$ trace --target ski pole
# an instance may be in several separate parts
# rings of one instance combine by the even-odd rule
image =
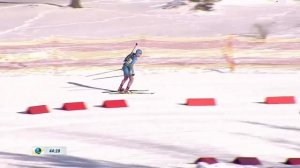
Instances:
[[[97,78],[91,79],[93,80],[104,79],[111,78],[120,77],[124,75],[118,75],[116,76],[111,76],[107,77]]]
[[[86,77],[94,76],[108,73],[120,70],[123,70],[121,69],[115,69],[117,70],[113,70],[105,72],[99,73],[88,75]],[[132,51],[131,52],[132,54],[134,50],[138,44],[139,43],[135,43],[135,45]]]
[[[94,76],[108,73],[121,70],[123,69],[117,69],[115,70],[108,71],[100,73],[98,73],[85,76],[87,77]]]

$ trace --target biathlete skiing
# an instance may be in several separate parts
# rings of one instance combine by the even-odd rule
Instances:
[[[123,93],[130,93],[130,90],[129,90],[134,80],[134,76],[135,74],[134,69],[134,65],[139,57],[142,55],[142,51],[141,49],[137,49],[134,54],[133,50],[124,60],[123,66],[122,68],[124,77],[118,89],[118,92]],[[129,81],[126,88],[124,90],[123,86],[128,79],[129,79]],[[136,43],[135,47],[137,45]]]

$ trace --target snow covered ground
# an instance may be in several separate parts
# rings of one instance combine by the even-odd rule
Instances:
[[[229,162],[238,156],[252,156],[260,158],[266,166],[283,166],[278,162],[284,162],[287,157],[299,157],[300,128],[299,104],[281,105],[268,105],[260,103],[268,96],[300,96],[299,85],[299,73],[287,74],[220,73],[216,72],[162,71],[157,70],[153,71],[137,69],[136,81],[133,86],[134,89],[148,89],[156,94],[150,95],[117,95],[105,93],[100,89],[116,89],[121,79],[92,80],[87,77],[75,75],[60,76],[44,75],[30,75],[15,77],[1,77],[1,92],[3,96],[1,103],[1,137],[0,142],[1,164],[5,163],[9,167],[13,165],[23,167],[29,166],[62,167],[74,166],[83,167],[100,167],[104,164],[111,165],[109,167],[132,167],[136,165],[148,167],[186,167],[199,157],[210,156],[215,157],[224,162]],[[68,156],[61,158],[31,156],[32,146],[66,146]],[[191,107],[183,105],[187,98],[215,98],[218,106],[202,107]],[[64,102],[85,101],[89,109],[85,111],[64,111],[59,109]],[[113,100],[115,99],[126,99],[129,108],[107,109],[99,107],[104,100]],[[50,114],[32,115],[22,114],[28,106],[47,104],[51,110]],[[95,89],[68,84],[72,82],[94,87]]]
[[[191,10],[192,4],[173,9],[161,9],[167,1],[149,0],[82,0],[83,9],[71,9],[67,7],[68,1],[59,0],[47,1],[26,0],[22,1],[11,0],[12,4],[0,2],[0,49],[0,91],[1,95],[0,112],[0,167],[37,167],[132,168],[197,168],[193,163],[198,157],[216,157],[221,163],[210,167],[240,167],[230,163],[236,157],[241,156],[258,157],[264,165],[258,167],[291,167],[281,163],[291,157],[300,157],[300,108],[299,104],[300,90],[300,61],[299,1],[245,1],[225,0],[215,5],[215,11],[209,13]],[[136,74],[132,89],[146,89],[155,94],[114,94],[104,93],[104,89],[117,89],[122,78],[112,78],[93,80],[94,78],[121,75],[121,71],[92,77],[85,77],[91,74],[103,72],[120,68],[121,60],[131,49],[133,42],[138,42],[140,48],[144,50],[144,55],[138,62],[135,69]],[[63,156],[32,156],[32,149],[36,146],[66,146],[67,154]],[[264,99],[269,96],[295,96],[297,104],[269,105],[263,103]],[[187,98],[216,98],[217,106],[193,107],[184,105]],[[104,100],[125,99],[130,107],[127,108],[108,109],[100,107]],[[89,110],[77,111],[64,111],[60,109],[64,103],[82,101],[87,104]],[[24,114],[28,106],[48,105],[51,113],[36,115]],[[260,39],[255,24],[263,25],[268,31],[267,39]],[[232,48],[226,48],[228,35],[232,35]],[[198,168],[210,166],[201,163]],[[231,63],[234,69],[230,71]]]
[[[300,17],[299,2],[289,3],[281,3],[268,0],[258,1],[247,1],[240,3],[236,0],[225,0],[215,5],[215,11],[210,13],[192,11],[193,3],[174,9],[162,9],[162,7],[168,0],[158,0],[154,1],[142,0],[137,0],[133,1],[123,0],[116,1],[110,0],[90,0],[83,1],[84,8],[75,10],[70,8],[44,4],[46,0],[41,1],[33,0],[29,0],[32,2],[39,2],[39,4],[15,4],[12,6],[4,6],[0,8],[1,12],[0,20],[4,23],[0,28],[0,38],[8,40],[19,39],[34,39],[45,38],[51,36],[58,36],[88,39],[92,38],[97,39],[105,38],[107,39],[119,37],[138,36],[138,37],[146,35],[151,36],[190,37],[207,37],[220,35],[237,34],[241,35],[246,34],[256,35],[258,33],[254,25],[261,24],[270,32],[271,36],[299,37],[299,21]],[[50,2],[54,4],[65,6],[68,1],[64,0]],[[20,14],[11,14],[12,11],[21,11]]]

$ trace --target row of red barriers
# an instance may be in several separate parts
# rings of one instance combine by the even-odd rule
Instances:
[[[213,98],[188,98],[185,105],[190,106],[215,106],[217,101]],[[295,104],[296,102],[295,97],[291,96],[282,96],[280,97],[268,97],[266,98],[264,103],[269,104]],[[83,110],[87,109],[87,108],[84,102],[70,102],[72,103],[67,103],[63,104],[62,110],[72,111],[73,110]],[[106,100],[105,102],[104,100],[102,107],[109,108],[113,108],[128,107],[128,106],[125,100]],[[39,106],[32,106],[27,109],[27,113],[32,114],[48,113],[49,111],[48,107],[45,105],[41,105]]]
[[[86,104],[83,102],[71,102],[67,103],[64,103],[61,109],[64,110],[68,111],[81,110],[86,110],[87,108]],[[115,108],[126,107],[128,106],[125,100],[107,100],[103,102],[102,107],[107,108]],[[40,105],[38,106],[32,106],[28,108],[26,112],[29,114],[36,114],[49,113],[50,111],[47,105]]]
[[[281,96],[277,97],[266,97],[265,100],[264,104],[295,104],[296,102],[296,100],[294,96]],[[215,106],[216,104],[216,100],[213,98],[190,98],[192,99],[187,99],[186,105],[193,106]]]
[[[258,158],[254,157],[237,157],[231,162],[233,163],[241,165],[262,165],[261,161]],[[202,158],[198,158],[195,162],[195,164],[197,164],[201,162],[204,162],[208,164],[213,164],[218,163],[218,160],[216,158],[212,157],[200,157]],[[291,165],[300,165],[300,158],[288,158],[284,163],[284,164]]]

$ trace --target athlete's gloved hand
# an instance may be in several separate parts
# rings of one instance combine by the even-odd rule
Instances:
[[[135,74],[130,75],[133,76],[135,76]]]

